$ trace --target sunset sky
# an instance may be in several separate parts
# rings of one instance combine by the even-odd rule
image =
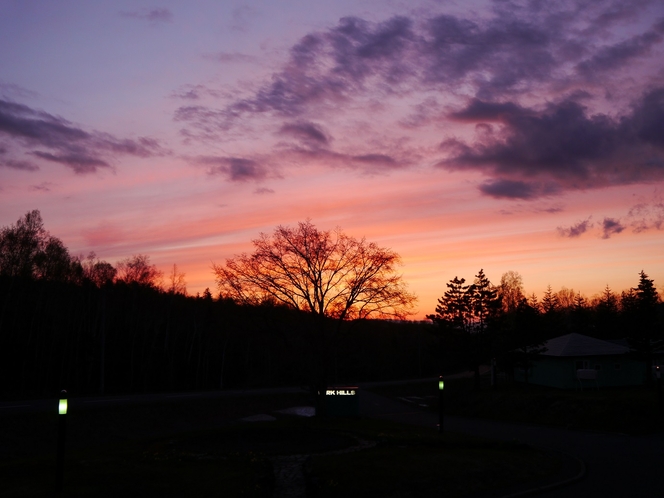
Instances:
[[[402,255],[404,280],[419,299],[415,319],[432,312],[448,281],[456,276],[471,280],[481,267],[496,285],[505,271],[519,271],[528,294],[566,286],[591,297],[609,285],[615,292],[636,286],[642,268],[664,290],[664,4],[661,0],[575,1],[294,0],[232,1],[0,1],[0,226],[12,225],[29,210],[40,209],[46,228],[76,254],[94,253],[111,263],[141,252],[166,273],[174,263],[185,273],[189,294],[216,288],[210,265],[252,248],[250,240],[277,227],[310,219],[320,229],[342,228],[346,234],[388,247]]]

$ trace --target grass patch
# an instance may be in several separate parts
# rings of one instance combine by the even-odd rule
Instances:
[[[67,422],[65,496],[110,496],[117,492],[127,496],[219,496],[219,489],[228,489],[228,496],[271,496],[265,489],[265,471],[271,476],[271,465],[259,451],[252,451],[252,444],[237,444],[237,420],[242,417],[310,403],[306,394],[279,394],[256,396],[238,396],[125,405],[101,408],[97,406],[75,409],[70,405]],[[0,496],[18,496],[27,497],[52,495],[55,482],[55,460],[58,422],[55,407],[52,413],[3,414],[0,433]],[[199,439],[214,441],[215,428],[221,432],[228,430],[236,439],[229,438],[223,452],[196,460],[195,456],[204,453],[197,446]],[[188,447],[176,436],[187,435]]]
[[[557,471],[558,460],[521,444],[496,442],[450,433],[439,435],[430,429],[373,419],[306,419],[286,417],[273,422],[249,423],[224,423],[214,428],[204,427],[219,415],[220,407],[214,399],[173,403],[150,406],[130,406],[82,412],[68,420],[68,430],[72,437],[67,446],[63,497],[96,496],[191,496],[272,497],[275,485],[271,459],[277,455],[312,454],[308,468],[309,492],[318,496],[441,496],[463,496],[541,477]],[[16,457],[0,460],[1,497],[52,496],[55,480],[55,437],[47,448],[38,445]],[[270,413],[276,409],[303,404],[297,394],[235,399],[231,413],[238,414]],[[375,441],[377,445],[370,449],[337,455],[326,453],[356,446],[359,440]],[[45,414],[32,414],[22,422],[29,426]],[[54,434],[57,420],[52,416],[49,420]],[[149,426],[159,435],[142,433]],[[154,427],[154,416],[159,418],[158,427]],[[189,413],[185,421],[177,419]],[[101,425],[111,432],[105,435]]]
[[[63,497],[99,496],[103,497],[140,496],[236,496],[269,497],[272,493],[272,468],[270,462],[262,455],[249,452],[240,452],[216,456],[181,449],[167,440],[128,443],[101,448],[68,452],[66,460]],[[55,459],[38,458],[0,464],[3,486],[0,496],[22,497],[52,496],[55,483]]]
[[[473,389],[473,379],[451,379],[445,382],[445,413],[451,415],[486,418],[519,423],[537,424],[575,429],[634,434],[644,434],[662,431],[663,418],[658,412],[656,390],[644,387],[589,389],[574,391],[514,383],[503,383],[493,389],[485,386],[479,391]],[[431,382],[371,388],[372,392],[397,399],[403,398],[418,404],[426,404],[430,410],[438,411],[438,393],[436,383]]]
[[[243,417],[301,405],[311,405],[307,393],[251,396],[239,396],[169,401],[125,405],[100,408],[94,405],[78,409],[70,405],[67,423],[67,449],[76,449],[162,436],[189,431],[227,426]],[[54,453],[56,446],[58,417],[55,404],[53,411],[46,413],[3,414],[3,419],[0,425],[0,461],[38,456]]]
[[[322,497],[358,497],[371,496],[394,497],[464,497],[495,490],[549,476],[561,469],[557,458],[521,444],[497,442],[451,433],[439,435],[428,429],[382,421],[362,421],[351,430],[357,435],[377,440],[379,444],[372,449],[340,455],[319,455],[312,458],[309,468],[312,495]]]

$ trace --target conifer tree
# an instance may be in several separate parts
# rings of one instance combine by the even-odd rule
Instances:
[[[648,382],[652,382],[652,374],[651,367],[653,360],[654,352],[664,345],[664,331],[661,323],[659,323],[657,313],[660,300],[653,279],[649,279],[643,270],[639,274],[639,282],[636,288],[631,289],[629,294],[624,294],[625,298],[622,300],[627,302],[629,308],[626,312],[629,318],[630,332],[629,337],[630,345],[646,360],[646,378]]]

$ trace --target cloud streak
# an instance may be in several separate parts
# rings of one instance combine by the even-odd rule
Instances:
[[[629,210],[625,218],[625,222],[628,223],[634,233],[639,233],[648,231],[653,229],[658,230],[664,229],[664,202],[659,198],[654,201],[641,203],[634,206]]]
[[[260,181],[265,179],[271,176],[270,168],[256,160],[252,159],[238,157],[202,156],[195,159],[194,162],[208,167],[208,175],[213,176],[224,176],[229,180],[235,182]]]
[[[638,234],[652,230],[664,230],[664,203],[657,194],[652,199],[635,204],[622,217],[614,217],[604,216],[601,223],[596,224],[591,222],[592,216],[580,221],[573,225],[568,227],[558,227],[557,232],[561,237],[570,238],[577,238],[593,229],[596,225],[598,229],[596,233],[599,238],[608,239],[613,235],[621,233],[629,228],[633,233]]]
[[[146,21],[154,24],[159,23],[169,23],[173,21],[173,14],[168,8],[154,8],[152,9],[143,9],[131,11],[122,11],[119,13],[121,17]]]
[[[590,222],[590,218],[586,219],[587,220],[580,221],[574,225],[566,228],[562,227],[558,227],[557,230],[560,236],[570,238],[576,238],[587,232],[594,225]]]
[[[577,66],[577,71],[587,78],[591,79],[595,79],[601,76],[604,72],[621,67],[631,62],[632,60],[649,54],[654,46],[662,42],[664,31],[664,20],[660,20],[649,30],[642,34],[636,35],[624,41],[601,48],[591,57],[581,62]]]
[[[21,160],[14,160],[12,159],[4,160],[0,157],[0,167],[31,172],[40,170],[38,166],[30,162]]]
[[[215,62],[224,63],[244,63],[255,62],[255,57],[240,53],[236,52],[222,52],[224,51],[210,54],[205,54],[203,57],[208,60]]]
[[[87,132],[61,117],[54,116],[43,111],[33,109],[25,105],[5,100],[0,100],[0,134],[31,156],[49,162],[63,164],[78,174],[93,173],[102,168],[111,168],[110,160],[117,155],[128,155],[140,157],[148,157],[164,155],[169,152],[162,148],[156,140],[146,137],[135,139],[119,139],[109,134],[100,132]],[[2,157],[2,164],[6,167],[34,171],[40,169],[31,162],[11,157],[6,159]]]
[[[320,146],[327,146],[330,141],[328,135],[321,126],[311,122],[299,121],[301,122],[288,123],[283,125],[278,132],[279,135],[286,136],[297,139],[307,144],[315,147]]]

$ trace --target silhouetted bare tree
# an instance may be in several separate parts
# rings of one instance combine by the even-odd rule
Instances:
[[[382,318],[404,318],[410,314],[416,299],[414,295],[408,292],[401,276],[395,272],[400,263],[400,258],[397,253],[368,242],[364,238],[359,240],[346,235],[339,228],[333,232],[318,230],[309,220],[294,228],[278,226],[272,235],[261,234],[253,243],[255,250],[251,255],[243,254],[227,260],[225,265],[212,265],[221,295],[243,303],[254,304],[271,301],[313,313],[319,316],[343,320],[347,319]]]
[[[4,227],[0,233],[0,273],[10,276],[34,277],[38,255],[43,251],[49,238],[49,234],[44,227],[40,212],[34,209],[17,221],[15,225]]]
[[[574,307],[576,302],[577,297],[577,293],[573,289],[569,289],[563,286],[555,295],[559,308],[564,311],[568,311]]]
[[[317,229],[308,219],[294,228],[282,226],[277,227],[272,235],[263,234],[253,241],[254,251],[251,255],[243,254],[227,260],[225,265],[212,265],[221,296],[245,304],[277,303],[310,313],[318,319],[318,333],[310,337],[309,351],[311,387],[316,401],[317,413],[325,413],[323,399],[332,370],[331,362],[337,355],[337,340],[343,320],[374,318],[404,318],[410,314],[416,299],[414,295],[408,292],[401,276],[395,272],[401,261],[397,253],[368,242],[364,238],[359,240],[346,235],[339,229],[332,232]],[[337,323],[331,334],[327,328],[328,318]]]
[[[85,260],[82,264],[84,277],[94,283],[97,287],[101,287],[106,284],[111,283],[114,281],[118,271],[108,262],[99,260],[94,252],[90,252]]]
[[[138,254],[117,262],[117,279],[126,283],[135,283],[160,289],[162,280],[163,274],[156,266],[150,264],[148,255]]]
[[[186,274],[182,272],[179,272],[176,264],[174,264],[172,269],[169,273],[168,280],[168,292],[172,294],[176,294],[187,295],[185,276]]]
[[[49,234],[44,227],[41,215],[37,209],[27,213],[12,226],[3,227],[0,233],[0,274],[15,277],[37,278],[46,280],[69,281],[79,281],[82,276],[82,269],[77,258],[72,258],[67,249],[60,239]]]
[[[516,310],[524,296],[523,280],[521,275],[518,272],[510,270],[501,276],[501,282],[499,288],[503,310],[507,313],[512,313]]]

